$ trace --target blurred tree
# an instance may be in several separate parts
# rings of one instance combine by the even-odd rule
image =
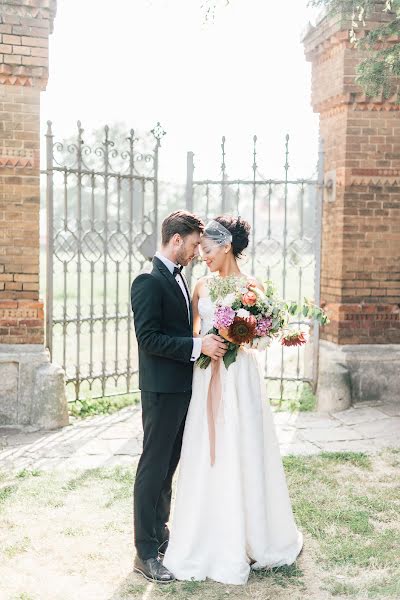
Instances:
[[[309,5],[315,7],[326,7],[328,13],[333,14],[341,13],[351,19],[350,40],[355,46],[367,52],[367,56],[363,59],[357,67],[357,74],[356,81],[368,96],[376,96],[382,93],[385,98],[397,95],[397,101],[400,102],[400,0],[385,0],[381,1],[371,0],[310,0]],[[388,14],[391,18],[378,26],[369,29],[368,23],[373,9],[377,5],[382,5],[382,11]]]
[[[324,7],[329,14],[341,14],[350,19],[350,39],[355,46],[365,51],[367,55],[357,67],[357,76],[356,81],[363,89],[367,96],[376,96],[382,93],[385,98],[396,95],[400,104],[400,0],[308,0],[308,6],[315,7]],[[374,5],[382,5],[382,11],[390,15],[391,19],[379,25],[369,29],[368,24]],[[224,3],[229,4],[231,0],[201,0],[205,21],[213,20],[217,6]],[[290,14],[289,1],[282,5],[287,6]]]

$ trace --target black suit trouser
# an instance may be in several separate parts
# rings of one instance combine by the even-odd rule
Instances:
[[[167,525],[170,514],[173,476],[176,470],[180,457],[183,433],[191,392],[171,393],[158,393],[141,391],[142,405],[142,417],[144,434],[143,443],[143,451],[138,464],[134,488],[134,513],[135,545],[139,556],[144,560],[158,555],[158,547],[170,536]]]

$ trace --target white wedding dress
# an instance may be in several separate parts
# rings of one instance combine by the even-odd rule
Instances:
[[[264,353],[241,348],[236,361],[227,369],[221,364],[222,399],[216,423],[215,465],[211,466],[207,413],[207,399],[211,368],[203,369],[196,366],[194,370],[193,391],[185,426],[174,513],[169,544],[163,564],[180,580],[203,580],[207,578],[227,584],[245,584],[249,575],[251,561],[255,561],[251,568],[273,567],[293,564],[302,548],[303,539],[295,524],[270,407],[266,397],[261,362]],[[206,333],[212,326],[214,306],[209,296],[199,300],[202,334]]]

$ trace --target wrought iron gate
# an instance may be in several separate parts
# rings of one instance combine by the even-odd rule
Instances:
[[[286,299],[301,300],[305,295],[319,302],[320,240],[323,176],[323,153],[320,147],[318,179],[289,179],[289,138],[286,137],[284,175],[279,181],[262,176],[257,163],[257,139],[254,135],[249,179],[236,179],[228,177],[225,137],[221,145],[222,158],[221,177],[216,180],[195,180],[193,153],[188,153],[186,191],[175,186],[171,195],[171,185],[159,181],[158,168],[160,141],[165,133],[159,124],[153,129],[151,141],[138,140],[132,129],[118,147],[110,129],[105,126],[101,138],[91,144],[85,143],[80,122],[75,140],[55,143],[50,121],[46,135],[47,147],[46,183],[47,241],[46,338],[53,360],[62,365],[66,372],[67,393],[70,400],[129,392],[137,388],[137,356],[130,305],[130,284],[135,275],[150,266],[149,262],[157,246],[157,235],[162,217],[171,210],[184,206],[207,219],[223,213],[239,214],[252,224],[251,244],[243,269],[263,279],[272,279]],[[267,351],[266,373],[269,397],[279,401],[297,396],[302,385],[316,381],[318,350],[318,327],[314,327],[312,344],[298,350],[274,346]],[[187,270],[188,278],[196,278],[204,273],[204,267],[199,262]],[[299,315],[298,323],[306,321]]]
[[[48,121],[46,174],[47,182],[47,276],[46,299],[46,340],[53,359],[65,368],[68,398],[72,400],[90,395],[94,397],[126,392],[136,387],[137,361],[130,304],[130,284],[135,275],[153,255],[157,245],[158,219],[158,161],[160,141],[165,133],[159,123],[152,131],[151,149],[147,149],[144,142],[137,139],[132,129],[123,141],[120,148],[116,147],[107,125],[102,133],[103,138],[89,146],[83,139],[84,132],[79,121],[76,140],[54,143],[51,123]]]
[[[283,298],[300,302],[306,297],[314,300],[317,305],[320,301],[320,260],[323,178],[323,148],[320,142],[318,161],[318,176],[314,179],[289,179],[289,137],[287,134],[282,160],[284,164],[284,174],[282,179],[269,179],[262,174],[257,163],[257,136],[253,136],[252,155],[249,163],[250,179],[236,179],[228,177],[226,138],[222,137],[221,150],[221,177],[216,180],[195,180],[194,155],[191,151],[187,155],[186,207],[201,216],[207,221],[219,214],[227,213],[241,216],[251,223],[251,241],[242,267],[244,271],[256,276],[262,281],[272,280]],[[266,353],[265,375],[269,398],[280,403],[284,399],[298,398],[304,383],[314,385],[317,379],[319,330],[318,323],[311,323],[299,313],[296,321],[298,325],[312,327],[310,344],[300,348],[285,348],[275,343]],[[197,265],[189,270],[188,276],[196,279],[206,273],[204,266]]]

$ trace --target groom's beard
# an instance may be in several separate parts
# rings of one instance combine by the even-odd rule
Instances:
[[[194,257],[193,256],[189,256],[189,258],[184,252],[177,254],[177,261],[176,259],[177,264],[181,265],[182,266],[186,266],[192,261]]]

